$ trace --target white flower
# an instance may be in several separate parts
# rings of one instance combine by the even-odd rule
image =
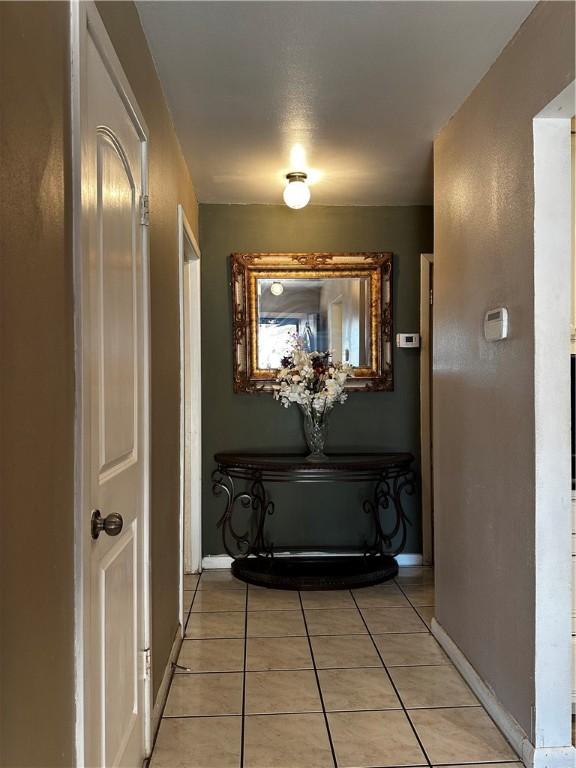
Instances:
[[[286,352],[292,363],[278,371],[277,382],[274,386],[274,398],[280,401],[284,407],[288,407],[295,402],[305,410],[313,409],[317,411],[329,410],[337,403],[343,403],[348,398],[344,390],[346,380],[352,369],[348,363],[330,362],[322,375],[317,375],[313,365],[319,358],[326,364],[329,359],[328,354],[318,352],[308,353],[304,351],[302,340],[295,335],[292,350]]]

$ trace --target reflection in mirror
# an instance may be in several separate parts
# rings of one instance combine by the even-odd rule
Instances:
[[[302,338],[307,351],[331,351],[334,361],[347,362],[356,368],[370,366],[370,286],[368,277],[318,277],[317,273],[309,278],[261,278],[257,280],[258,311],[257,329],[258,369],[265,370],[279,368],[281,359],[289,348],[291,338],[295,333]]]

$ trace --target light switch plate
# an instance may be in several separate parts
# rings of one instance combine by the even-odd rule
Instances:
[[[508,309],[503,307],[492,309],[487,311],[484,318],[484,334],[486,341],[497,341],[506,339],[508,335],[509,322]]]
[[[419,334],[415,333],[398,333],[396,336],[396,346],[399,348],[418,348],[420,345],[420,338]]]

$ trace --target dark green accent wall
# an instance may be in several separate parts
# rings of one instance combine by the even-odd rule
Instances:
[[[234,251],[341,251],[386,250],[394,252],[394,332],[419,330],[419,253],[432,251],[432,207],[424,206],[346,207],[311,206],[296,212],[282,205],[200,205],[200,242],[202,254],[203,478],[203,554],[222,554],[224,550],[216,523],[223,509],[223,499],[213,497],[210,476],[214,466],[213,453],[226,450],[305,451],[299,411],[296,406],[284,410],[269,394],[233,394],[232,380],[231,308],[229,254]],[[394,349],[395,392],[352,394],[346,404],[336,407],[331,416],[327,450],[401,450],[419,454],[419,351]],[[316,485],[296,486],[274,485],[271,489],[277,512],[268,521],[271,537],[276,545],[343,545],[360,543],[367,524],[359,505],[368,488],[360,485]],[[405,508],[412,522],[405,552],[421,552],[420,510],[418,498],[408,500]]]

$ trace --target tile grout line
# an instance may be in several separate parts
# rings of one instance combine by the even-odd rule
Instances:
[[[234,674],[239,674],[242,670],[231,670],[218,670],[196,671],[184,672],[186,671],[174,672],[178,675],[206,675],[217,674],[221,675]],[[249,672],[272,672],[295,671],[312,671],[312,667],[277,667],[246,670]],[[320,671],[356,670],[369,669],[381,669],[381,665],[368,665],[360,667],[338,666],[322,667]],[[397,669],[406,668],[413,669],[424,666],[427,667],[438,667],[451,666],[447,664],[434,663],[436,664],[404,664],[390,665],[392,669]],[[252,638],[255,639],[292,639],[291,636],[279,636],[272,638]],[[203,640],[192,640],[188,639],[187,642],[203,642]],[[315,637],[343,637],[341,636],[312,636]],[[213,639],[221,639],[219,638],[208,638],[207,642]],[[475,706],[473,705],[458,705],[461,706]],[[237,640],[242,638],[229,638]],[[414,634],[412,633],[400,633],[403,634]],[[367,636],[363,633],[362,637]],[[385,633],[386,636],[391,633]]]
[[[410,598],[406,593],[401,585],[396,582],[399,588],[409,602],[412,607],[427,627],[429,634],[432,634],[430,629],[418,611],[418,607],[413,604]],[[479,706],[487,715],[501,733],[499,726],[482,704],[478,698],[478,705],[468,705],[468,707]],[[457,672],[463,682],[470,691],[471,689],[461,672],[452,663],[452,667]],[[440,709],[447,708],[455,709],[453,708],[462,708],[461,706],[459,707],[436,707]],[[427,607],[431,607],[435,610],[435,605],[431,606],[419,606],[420,608]],[[508,738],[504,736],[506,742],[511,746]],[[431,586],[428,584],[424,585],[412,585],[415,586]],[[491,764],[489,763],[477,763],[482,764],[489,766]],[[516,762],[514,761],[499,761],[502,762]],[[408,716],[411,722],[411,719],[409,715]]]
[[[247,650],[248,636],[247,632],[248,626],[248,607],[249,593],[248,588],[246,585],[245,600],[244,635],[244,646],[243,669],[241,716],[241,733],[240,756],[240,768],[243,768],[244,764],[245,744],[245,729],[246,707],[246,687],[247,665]]]
[[[495,764],[500,765],[520,765],[520,768],[525,768],[519,755],[517,760],[504,759],[506,760],[479,761],[473,764],[467,764],[476,766],[479,765],[484,766],[487,768],[493,767]],[[435,763],[433,768],[456,768],[456,766],[463,764],[455,763]]]
[[[189,641],[220,640],[242,640],[244,635],[213,635],[215,636],[197,637],[191,636],[184,638]],[[352,632],[348,631],[340,633],[320,633],[311,635],[311,637],[365,637],[367,632]],[[253,635],[252,639],[266,639],[270,640],[275,639],[306,638],[305,634],[291,635],[277,634],[275,635]],[[375,633],[376,636],[389,635],[420,634],[431,634],[428,628],[426,630],[407,632],[397,632]],[[446,666],[438,664],[425,665],[411,664],[402,664],[394,666]],[[375,609],[365,609],[369,611]]]
[[[175,673],[175,667],[174,662],[171,663],[170,681],[165,701],[158,722],[158,726],[154,735],[153,742],[151,746],[150,756],[147,759],[149,766],[152,760],[161,725],[164,719],[167,719],[164,714],[174,679]],[[183,592],[188,591],[193,591],[194,593],[186,619],[183,618],[184,625],[182,629],[183,634],[182,639],[182,643],[184,642],[186,635],[186,627],[189,615],[198,590],[201,574],[200,574],[195,586],[194,590],[183,590]],[[182,649],[180,647],[179,656]]]
[[[352,596],[362,620],[365,626],[371,641],[382,663],[384,669],[389,680],[400,703],[403,712],[426,760],[429,768],[432,768],[432,762],[429,757],[410,717],[394,681],[375,641],[363,615],[362,612],[358,606],[353,592],[351,592]]]
[[[354,610],[359,612],[367,632],[381,662],[381,666],[375,667],[367,667],[363,669],[379,669],[383,667],[397,696],[399,706],[380,710],[369,709],[363,710],[338,710],[342,713],[361,711],[370,712],[403,711],[407,718],[429,767],[431,768],[432,764],[413,724],[410,715],[391,676],[389,668],[375,642],[374,636],[369,629],[367,622],[355,597],[351,594],[355,606]],[[240,768],[244,766],[244,743],[246,708],[247,648],[248,637],[247,630],[249,614],[248,608],[249,594],[247,589],[245,597],[244,640],[243,686],[242,695]],[[303,618],[306,631],[306,635],[322,707],[321,711],[324,716],[335,768],[338,764],[332,740],[329,723],[312,646],[312,638],[309,632],[306,616],[301,595],[298,593],[300,608]],[[173,719],[193,719],[197,718],[208,719],[215,717],[237,717],[235,713],[207,715],[182,715],[166,716],[163,709],[160,722]],[[194,602],[199,591],[200,578],[196,584],[190,606],[186,615],[185,626],[190,619]],[[512,765],[518,760],[478,761],[483,767],[488,768],[496,762]],[[190,675],[197,674],[239,674],[230,670],[223,673],[215,670],[206,673],[198,672],[185,673]],[[457,709],[483,709],[481,703],[473,705],[460,705]],[[396,585],[414,610],[418,613],[417,609],[399,584]],[[297,713],[292,712],[261,713],[271,717]],[[173,665],[167,699],[170,693],[175,675],[175,670]],[[145,764],[148,768],[153,755],[157,734],[155,734],[153,749]],[[431,632],[422,617],[418,614],[427,629],[420,634],[430,636]],[[274,635],[267,639],[290,639],[294,636],[284,636]],[[406,664],[393,667],[441,666],[445,665],[416,665]],[[434,768],[450,768],[454,764],[434,764]],[[418,707],[415,709],[444,709],[447,707]],[[354,667],[333,667],[332,669],[362,669]],[[413,634],[412,633],[381,633],[385,635]],[[197,640],[213,640],[222,638],[198,638]],[[320,709],[315,712],[310,711],[306,714],[320,714]],[[265,669],[257,671],[267,672],[276,670]],[[337,637],[341,635],[324,635],[328,637]],[[313,611],[317,609],[306,609]],[[232,639],[242,639],[237,637]],[[188,592],[193,590],[184,590]],[[452,709],[457,707],[448,707]]]
[[[394,583],[395,583],[418,616],[421,621],[425,625],[428,632],[431,633],[431,629],[422,617],[419,612],[417,607],[412,602],[412,601],[408,595],[404,590],[403,586],[399,583],[398,583],[395,578]],[[406,585],[409,586],[430,586],[428,585]],[[422,607],[436,607],[434,606],[419,606]]]
[[[421,620],[425,623],[428,629],[429,634],[432,634],[430,629],[424,620],[420,615],[418,611],[418,607],[413,604],[409,596],[404,591],[404,590],[399,583],[398,586],[412,607],[416,612]],[[464,683],[469,690],[471,690],[470,687],[459,670],[452,664],[450,666],[459,674],[460,678]],[[468,706],[480,706],[485,710],[478,698],[478,705],[465,705]],[[435,611],[435,606],[419,606],[422,607],[432,607]],[[461,708],[461,704],[459,707],[452,707],[455,708]],[[435,665],[425,665],[428,666],[437,666]],[[420,585],[413,585],[416,586],[422,586]]]
[[[199,641],[202,640],[242,640],[244,635],[213,635],[215,636],[197,637],[190,636],[185,639],[189,640]],[[347,637],[349,636],[362,637],[366,636],[366,632],[348,632],[339,633],[320,633],[311,635],[311,637]],[[274,635],[252,635],[253,639],[275,639],[306,638],[305,634],[292,635],[276,634]],[[417,632],[407,633],[403,632],[381,633],[379,634],[425,634],[425,631],[418,633]],[[420,666],[418,665],[401,665],[404,666]]]
[[[184,593],[188,591],[193,591],[194,593],[188,609],[183,628],[184,632],[183,637],[183,641],[185,638],[185,632],[186,628],[192,609],[194,603],[196,599],[197,594],[199,590],[200,583],[202,574],[200,573],[197,580],[194,590],[189,590],[183,589]],[[195,575],[193,574],[184,574],[184,576],[189,575]]]
[[[195,600],[198,592],[201,578],[202,574],[200,573],[197,580],[194,590],[183,590],[183,592],[189,591],[193,591],[194,593],[187,612],[185,612],[185,617],[183,616],[183,622],[182,632],[183,630],[182,638],[182,642],[179,654],[180,655],[182,649],[182,645],[186,639],[186,633],[187,627]],[[173,662],[172,669],[172,676],[170,684],[170,689],[171,687],[175,672],[175,667]],[[194,575],[192,574],[184,574],[184,576],[189,575]],[[177,658],[176,663],[179,662]],[[162,717],[164,716],[162,711]]]
[[[249,713],[247,717],[253,716],[271,718],[279,716],[294,715],[308,715],[323,714],[322,710],[318,709],[288,709],[280,711],[266,711]],[[227,712],[226,713],[204,714],[185,714],[167,715],[162,719],[173,720],[197,719],[230,718],[238,718],[238,714]],[[396,707],[351,709],[333,709],[325,714],[351,714],[371,712],[400,712],[404,708],[400,705]],[[474,709],[483,710],[482,704],[476,704],[474,705],[461,705],[448,707],[442,706],[438,707],[415,707],[410,711],[425,711],[445,709]],[[297,671],[314,671],[312,670],[281,670],[286,672]],[[495,760],[494,762],[516,762],[518,761]],[[434,768],[438,768],[439,764],[435,764]],[[461,765],[459,764],[444,764],[447,765]],[[351,668],[354,671],[359,668]],[[377,669],[382,669],[382,667],[377,667]]]
[[[283,613],[296,612],[298,608],[274,608],[270,609],[266,608],[258,608],[256,609],[249,609],[247,613]],[[193,611],[194,614],[209,614],[211,615],[225,613],[244,613],[245,609],[241,608],[230,610],[202,610]],[[313,608],[305,607],[305,610],[310,611],[326,612],[329,611],[354,611],[356,608],[343,608],[334,606],[334,607]],[[382,606],[369,606],[368,609],[380,608],[381,607],[392,608],[405,607],[403,606]]]
[[[317,685],[319,696],[328,737],[334,765],[334,768],[338,768],[338,765],[327,713],[326,710],[318,672],[307,622],[306,615],[303,605],[301,593],[298,590],[298,594],[301,610],[306,631],[306,635],[314,673]]]

